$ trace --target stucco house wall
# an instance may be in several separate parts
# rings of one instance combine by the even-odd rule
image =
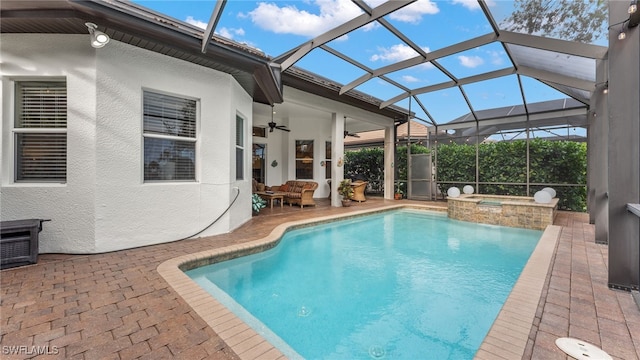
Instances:
[[[219,234],[230,231],[251,217],[250,203],[252,99],[230,75],[114,41],[101,49],[92,49],[85,35],[2,34],[2,180],[1,211],[2,219],[51,218],[40,235],[40,252],[96,253],[166,242],[187,237],[204,228],[223,212],[239,190],[240,196],[229,212],[200,236]],[[67,155],[67,183],[61,184],[15,183],[13,179],[14,154],[12,134],[13,110],[13,80],[42,78],[51,76],[66,77],[68,106]],[[144,183],[143,166],[142,104],[143,90],[150,90],[198,100],[196,159],[196,182]],[[235,134],[236,114],[244,118],[244,180],[235,180]]]

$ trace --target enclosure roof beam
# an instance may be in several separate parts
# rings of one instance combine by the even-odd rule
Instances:
[[[371,14],[364,13],[359,16],[332,29],[301,45],[295,52],[291,54],[280,64],[283,72],[294,64],[307,54],[314,49],[348,33],[356,29],[410,4],[418,0],[399,0],[397,1],[388,1],[373,9]]]
[[[595,59],[602,59],[606,56],[608,49],[602,46],[582,43],[532,35],[503,30],[500,31],[498,40],[504,43],[518,45],[566,54]]]
[[[226,4],[227,0],[218,0],[212,12],[212,14],[205,30],[203,34],[201,50],[202,53],[206,53],[207,48],[209,44],[215,29],[216,28],[223,11]]]
[[[546,81],[571,87],[587,91],[593,91],[596,84],[592,81],[580,79],[544,70],[523,66],[519,66],[517,72],[517,73],[531,77],[541,81]]]
[[[422,56],[418,56],[395,63],[378,69],[369,74],[366,74],[360,77],[348,84],[343,86],[340,90],[340,95],[358,86],[375,77],[407,68],[454,54],[488,44],[496,40],[498,38],[493,32],[485,35],[464,41],[426,54],[426,58]]]
[[[566,119],[579,116],[586,116],[588,111],[586,107],[581,108],[567,109],[545,112],[528,114],[521,114],[513,116],[503,117],[490,119],[478,120],[478,124],[483,127],[488,126],[497,126],[515,123],[524,123],[528,120],[533,123],[537,121],[566,118]],[[447,130],[466,129],[471,127],[475,127],[476,121],[474,120],[467,120],[469,121],[442,124],[438,124],[438,130]]]
[[[419,88],[411,91],[411,93],[402,93],[395,97],[381,103],[380,108],[386,107],[406,98],[411,95],[418,95],[444,89],[468,84],[491,79],[511,75],[517,72],[513,68],[507,68],[472,76],[460,79],[457,81],[451,81]]]
[[[484,0],[478,0],[479,5],[490,24],[495,34],[498,35],[500,31],[498,24],[495,21],[488,6]]]

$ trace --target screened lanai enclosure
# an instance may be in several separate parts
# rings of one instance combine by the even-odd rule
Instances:
[[[430,126],[427,141],[419,140],[420,144],[429,146],[430,154],[410,154],[408,180],[405,185],[402,179],[397,180],[400,188],[406,187],[408,198],[432,200],[445,198],[447,189],[454,186],[461,189],[467,185],[473,186],[475,192],[485,194],[530,196],[545,187],[555,188],[560,199],[559,208],[564,210],[587,211],[587,110],[584,103],[570,98],[516,106],[477,111],[475,115],[484,120],[475,121],[472,112],[441,126]]]
[[[471,184],[480,192],[531,195],[542,187],[552,186],[558,189],[565,200],[560,204],[566,209],[586,211],[586,146],[591,102],[607,88],[606,80],[597,81],[596,67],[607,55],[606,21],[593,31],[593,37],[581,42],[563,40],[556,34],[548,34],[544,37],[527,34],[520,28],[514,27],[503,4],[490,4],[484,1],[470,2],[466,12],[443,2],[434,3],[437,10],[425,10],[423,2],[392,2],[373,7],[374,3],[354,1],[363,14],[275,58],[285,72],[295,64],[331,79],[341,97],[364,93],[372,95],[371,101],[382,109],[393,106],[406,110],[406,117],[394,119],[395,124],[408,121],[419,121],[430,127],[426,142],[432,153],[409,156],[408,178],[395,178],[393,182],[385,182],[385,187],[400,188],[410,199],[434,199],[441,197],[447,186]],[[566,164],[549,162],[549,154],[540,159],[535,140],[533,156],[530,147],[533,139],[581,142],[576,151],[584,155],[579,173],[563,174],[559,171],[542,171],[544,167],[563,168]],[[472,23],[477,24],[472,30],[447,27],[445,41],[438,35],[444,30],[434,28],[434,24],[420,23],[417,27],[424,31],[417,32],[401,18],[419,10],[452,23],[462,14]],[[523,143],[522,150],[509,154],[513,164],[507,167],[486,163],[487,155],[483,150],[498,142]],[[372,56],[366,46],[351,46],[353,39],[360,39],[376,27],[375,45],[383,52]],[[372,130],[365,119],[346,119],[345,126],[352,132]],[[472,157],[443,159],[438,148],[449,151],[453,144],[459,144],[459,155],[473,153]],[[514,173],[507,177],[505,173],[487,174],[489,170],[508,169]],[[456,161],[454,172],[444,161]],[[437,43],[442,47],[425,45]]]
[[[585,200],[579,209],[562,203],[568,209],[588,212],[599,242],[610,244],[610,286],[637,289],[640,283],[640,221],[634,212],[640,202],[640,107],[639,103],[640,65],[637,1],[617,1],[434,1],[424,0],[402,1],[358,0],[253,2],[220,0],[191,2],[205,7],[186,16],[167,1],[92,1],[6,1],[2,7],[3,33],[30,33],[87,34],[86,20],[116,41],[230,74],[253,100],[252,123],[288,124],[291,133],[276,132],[272,139],[283,138],[282,144],[265,149],[266,156],[277,147],[288,155],[291,169],[266,165],[266,171],[282,171],[285,177],[296,173],[295,145],[300,132],[314,133],[317,122],[327,124],[313,160],[314,180],[326,184],[330,179],[333,206],[340,206],[336,188],[344,173],[343,163],[345,134],[378,130],[384,132],[384,198],[391,199],[398,184],[394,159],[397,126],[415,121],[427,126],[429,135],[419,141],[430,149],[429,154],[410,155],[406,185],[409,198],[435,199],[449,186],[473,185],[476,192],[529,194],[547,185],[558,189],[559,197]],[[528,6],[542,3],[549,13]],[[583,167],[572,168],[574,162],[582,162]],[[323,154],[328,142],[332,153]],[[562,173],[571,165],[571,174]],[[410,130],[406,141],[412,142]]]

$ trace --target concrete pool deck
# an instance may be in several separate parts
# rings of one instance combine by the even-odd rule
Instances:
[[[325,200],[319,200],[317,208],[283,208],[267,209],[234,232],[213,237],[182,241],[97,255],[41,255],[36,265],[0,271],[0,342],[4,358],[34,358],[33,352],[47,350],[50,354],[39,356],[45,359],[94,359],[98,358],[129,359],[137,358],[234,359],[241,358],[223,338],[224,331],[217,333],[164,279],[157,271],[159,265],[176,257],[248,242],[263,238],[283,222],[341,214],[395,204],[430,204],[446,207],[445,203],[391,201],[372,198],[348,208],[331,208]],[[568,358],[554,344],[555,338],[569,336],[579,338],[602,348],[616,359],[640,359],[640,313],[630,293],[607,289],[607,246],[594,244],[594,227],[588,223],[588,214],[559,212],[554,225],[560,225],[558,242],[551,255],[551,265],[542,286],[542,296],[534,300],[537,304],[522,359],[564,359]],[[494,359],[511,352],[508,333],[487,351]],[[270,358],[268,351],[256,344],[248,349],[257,358]],[[9,350],[16,350],[17,354],[10,355]]]

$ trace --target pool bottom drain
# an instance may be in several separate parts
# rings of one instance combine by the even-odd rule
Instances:
[[[374,359],[381,359],[385,357],[386,353],[383,347],[374,345],[369,348],[369,355]]]

